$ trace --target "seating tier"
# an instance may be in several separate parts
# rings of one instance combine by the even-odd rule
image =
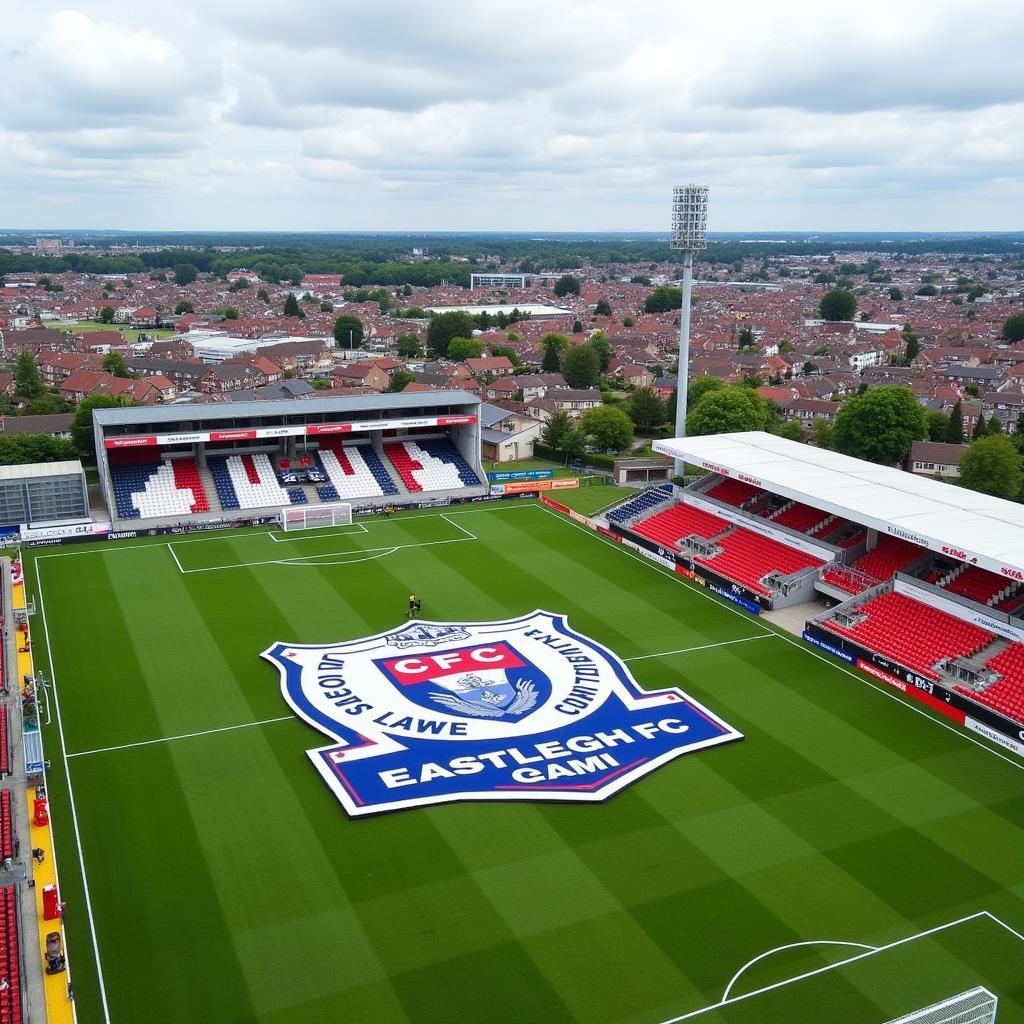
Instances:
[[[608,511],[605,517],[611,522],[617,522],[621,523],[640,515],[665,501],[672,494],[672,484],[663,484],[643,491],[622,504]]]
[[[1009,586],[1011,582],[1004,578],[977,566],[969,566],[942,588],[982,604],[987,604],[1001,591]]]
[[[940,677],[933,667],[938,662],[947,658],[972,655],[994,639],[993,634],[980,627],[901,594],[889,592],[871,599],[856,609],[857,614],[864,614],[868,617],[849,628],[828,619],[823,623],[827,628],[916,671],[924,677],[936,680]]]
[[[694,561],[706,565],[715,572],[754,591],[769,596],[773,591],[760,582],[765,575],[776,571],[785,576],[823,564],[822,559],[742,528],[738,529],[715,542],[724,550],[712,558],[694,557]]]
[[[799,502],[795,502],[770,521],[776,524],[787,527],[796,531],[809,533],[829,517],[829,513]]]
[[[0,992],[0,1021],[4,1024],[20,1024],[22,1018],[21,995],[19,934],[15,886],[5,886],[0,889],[0,975],[8,980],[8,986]]]
[[[208,464],[214,479],[216,489],[223,509],[247,509],[282,506],[293,503],[290,494],[280,485],[268,454],[259,453],[209,458]]]
[[[209,511],[209,503],[196,462],[192,459],[164,459],[157,462],[111,464],[110,469],[112,486],[118,517],[122,519],[155,518]]]
[[[1024,722],[1024,644],[1014,643],[987,661],[986,666],[1003,677],[980,693],[965,689],[973,698],[1018,721]]]
[[[734,506],[739,507],[754,497],[762,493],[762,489],[742,481],[731,478],[724,478],[705,492],[705,496]]]
[[[399,493],[377,454],[369,445],[343,445],[338,441],[324,443],[319,453],[324,470],[336,493],[334,500],[347,500]]]
[[[679,503],[633,525],[632,529],[637,533],[650,539],[661,545],[678,551],[680,540],[692,535],[707,539],[727,530],[730,526],[727,521],[713,514],[690,505]]]
[[[395,467],[408,490],[412,492],[459,489],[463,487],[479,485],[480,480],[452,443],[442,439],[433,439],[420,442],[409,441],[387,443],[384,447],[385,453]]]

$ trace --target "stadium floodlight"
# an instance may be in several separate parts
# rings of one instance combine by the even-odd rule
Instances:
[[[690,316],[692,293],[693,254],[705,247],[709,187],[704,185],[690,184],[673,188],[671,248],[683,251],[683,279],[681,309],[675,433],[677,437],[685,437],[685,425],[687,408]],[[676,476],[683,476],[684,460],[677,459],[674,466]]]

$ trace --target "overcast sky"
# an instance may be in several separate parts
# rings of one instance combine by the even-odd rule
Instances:
[[[35,228],[362,230],[665,230],[671,185],[695,180],[712,186],[709,227],[714,230],[1016,230],[1024,228],[1024,61],[1024,4],[1010,0],[962,2],[892,0],[837,4],[782,0],[697,4],[684,0],[515,0],[510,5],[458,0],[159,0],[91,0],[78,6],[36,0],[5,21],[0,62],[0,226]]]

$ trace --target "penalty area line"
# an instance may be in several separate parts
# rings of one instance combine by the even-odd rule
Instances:
[[[676,1017],[665,1020],[660,1024],[677,1024],[684,1021],[694,1019],[731,1004],[744,1001],[763,994],[836,969],[935,934],[981,918],[992,917],[987,911],[980,911],[917,933],[884,945],[869,948],[863,952],[830,964],[734,997],[725,997],[718,1002]],[[789,947],[779,947],[769,951],[745,965],[729,983],[729,988],[745,970],[758,960],[772,953]]]
[[[770,632],[766,632],[757,635],[702,645],[621,659],[625,662],[630,662],[698,651],[767,638],[776,636]]]
[[[69,753],[66,755],[67,759],[159,744],[250,728],[286,721],[292,721],[296,720],[294,715],[287,715],[268,719],[165,737]]]

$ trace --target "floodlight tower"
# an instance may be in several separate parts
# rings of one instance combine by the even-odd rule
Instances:
[[[684,437],[687,407],[689,351],[689,337],[694,253],[705,247],[705,237],[709,189],[706,185],[690,184],[673,188],[671,248],[680,250],[684,253],[682,297],[680,321],[680,337],[677,382],[677,401],[675,431],[677,437]],[[684,464],[682,460],[677,459],[674,466],[676,476],[683,476]]]

